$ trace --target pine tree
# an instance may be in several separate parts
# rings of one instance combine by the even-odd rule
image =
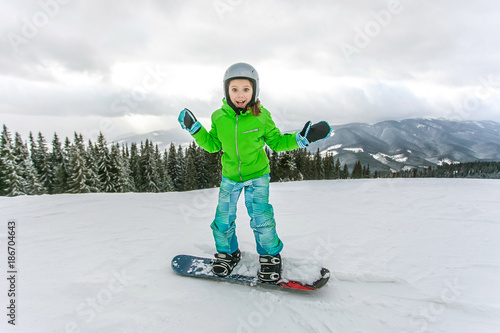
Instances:
[[[195,149],[195,155],[196,157],[194,162],[195,166],[198,189],[202,189],[210,187],[209,153],[204,150],[200,147],[199,147],[193,142]]]
[[[86,184],[89,188],[91,192],[95,193],[100,192],[100,183],[98,175],[99,169],[97,165],[96,158],[96,153],[97,149],[89,139],[87,150],[83,144],[83,139],[80,134],[78,141],[82,143],[79,148],[80,155],[84,156],[85,166],[86,180]]]
[[[188,191],[198,189],[197,174],[195,163],[196,159],[196,148],[193,142],[187,150],[186,155],[186,160],[185,183],[185,187],[184,189]]]
[[[46,189],[47,193],[52,194],[53,192],[53,187],[54,175],[52,166],[51,161],[51,157],[47,145],[45,138],[40,131],[38,134],[37,147],[38,147],[37,156],[38,169],[37,169],[40,182]]]
[[[162,184],[164,191],[169,192],[174,191],[174,186],[171,178],[168,172],[168,155],[167,150],[165,150],[163,156],[162,163],[162,167],[164,170],[163,175]]]
[[[137,146],[136,142],[131,144],[130,153],[130,164],[131,178],[133,179],[134,191],[137,192],[141,192],[143,187],[142,175],[140,157],[137,147]]]
[[[157,189],[156,191],[158,192],[162,192],[163,191],[162,186],[162,175],[163,171],[161,169],[162,165],[161,160],[161,154],[160,154],[158,145],[153,145],[153,143],[151,140],[150,144],[151,162],[153,170],[153,179]]]
[[[41,167],[40,162],[41,158],[39,156],[39,151],[38,146],[33,136],[32,132],[29,133],[30,151],[30,156],[32,160],[32,164],[34,167],[37,173],[37,175],[40,175],[41,171]]]
[[[74,133],[74,144],[79,151],[81,153],[86,152],[86,150],[84,142],[82,135],[75,132]]]
[[[38,177],[31,160],[27,146],[23,142],[20,134],[16,132],[15,136],[14,147],[14,154],[16,159],[15,163],[21,167],[22,173],[22,177],[24,181],[25,187],[23,190],[24,193],[30,195],[35,195],[44,194],[45,190],[43,186],[39,183]]]
[[[6,126],[4,124],[0,142],[0,157],[2,169],[2,174],[0,174],[0,178],[2,178],[2,194],[9,196],[17,196],[26,194],[24,191],[26,184],[22,176],[23,172],[22,168],[16,163],[16,157],[14,153],[14,149],[11,136]]]
[[[2,138],[0,138],[0,196],[4,196],[6,195],[6,191],[7,185],[5,184],[4,183],[3,175],[6,169],[3,163],[3,159]],[[3,125],[3,131],[1,135],[4,136],[4,132],[8,131],[7,130],[5,125]]]
[[[341,177],[341,164],[339,159],[338,158],[335,164],[334,179],[340,179]]]
[[[103,192],[115,192],[116,186],[114,182],[113,176],[111,168],[111,164],[110,155],[106,140],[101,131],[97,139],[95,154],[98,171],[98,176],[100,183],[100,190]]]
[[[319,148],[318,148],[316,153],[314,157],[314,178],[315,180],[319,180],[324,179],[324,171],[321,154]]]
[[[183,150],[180,145],[177,150],[173,142],[170,146],[169,151],[167,165],[167,171],[171,179],[174,186],[175,191],[184,191],[185,171],[185,160]]]
[[[369,178],[371,177],[371,173],[369,164],[365,167],[367,168],[363,167],[363,177],[365,178]]]
[[[126,145],[122,147],[122,161],[123,165],[122,166],[124,175],[123,175],[126,180],[125,185],[121,187],[122,192],[131,192],[135,191],[135,187],[134,180],[131,169],[130,159],[130,155],[129,150],[127,145]]]
[[[70,174],[70,162],[69,157],[70,153],[71,143],[67,136],[65,140],[64,146],[61,150],[62,157],[62,161],[59,165],[55,165],[54,172],[54,193],[67,193],[69,189],[69,183],[68,185]]]
[[[222,165],[221,163],[222,151],[215,153],[206,153],[207,159],[207,171],[209,182],[209,187],[216,187],[220,185],[222,178]]]
[[[53,193],[67,193],[69,186],[68,187],[69,172],[69,157],[68,157],[70,145],[69,139],[66,138],[64,149],[56,133],[54,136],[52,143],[52,156],[51,161],[53,165],[54,174]]]
[[[54,165],[58,165],[62,164],[63,158],[62,144],[61,143],[56,133],[54,133],[54,136],[52,141],[52,145],[51,162]]]
[[[317,180],[319,177],[318,166],[316,162],[316,156],[311,154],[312,153],[308,152],[308,170],[309,168],[308,179],[311,180]]]
[[[90,187],[87,184],[87,176],[88,172],[86,167],[84,158],[82,155],[80,150],[76,144],[72,144],[70,150],[69,158],[70,162],[70,166],[71,172],[68,184],[69,185],[68,192],[71,193],[90,193],[91,191]]]
[[[149,151],[148,153],[149,145],[149,140],[146,140],[145,144],[141,141],[140,155],[141,177],[142,186],[141,191],[144,192],[155,192],[152,185],[151,170],[151,165],[149,165]]]
[[[160,152],[158,144],[157,143],[154,147],[154,152],[153,156],[155,171],[156,169],[155,176],[155,181],[157,185],[159,193],[160,192],[165,192],[163,181],[165,177],[166,170],[163,166],[163,161],[162,156]]]
[[[292,152],[287,151],[279,155],[277,168],[276,173],[277,178],[281,181],[286,181],[295,180],[298,176],[298,172],[293,156]]]
[[[122,155],[119,144],[114,144],[116,145],[112,145],[110,154],[111,170],[113,170],[114,183],[116,184],[115,191],[121,193],[128,192],[130,189],[130,177],[129,170],[126,165],[124,157]]]
[[[334,159],[333,154],[329,153],[327,153],[323,160],[324,174],[324,179],[335,179],[335,163]]]
[[[296,167],[298,174],[297,178],[298,180],[302,180],[307,179],[308,169],[308,158],[307,151],[304,147],[303,149],[298,149],[294,151],[295,158],[294,159],[296,166]]]
[[[147,140],[141,151],[141,163],[143,166],[143,182],[144,188],[142,189],[146,192],[151,192],[156,193],[160,191],[160,179],[155,158],[155,154],[154,150],[153,145],[149,140]]]
[[[177,152],[176,159],[176,173],[177,177],[174,182],[174,185],[177,191],[184,191],[185,189],[185,180],[186,162],[184,153],[183,148],[179,145]]]
[[[167,172],[170,177],[172,181],[174,186],[174,190],[177,190],[176,184],[178,176],[177,171],[178,170],[177,165],[177,154],[175,146],[172,142],[169,148],[167,164]]]
[[[358,160],[355,164],[352,173],[351,178],[354,179],[358,179],[363,178],[363,171],[362,166],[360,161]]]
[[[304,180],[311,180],[315,177],[313,177],[314,172],[313,161],[312,157],[310,153],[307,149],[304,148],[299,158],[300,163],[298,167],[302,175]]]
[[[164,175],[166,171],[163,167],[163,161],[162,156],[160,152],[158,144],[155,144],[154,147],[153,157],[155,169],[156,169],[156,180],[157,182],[158,192],[165,192],[163,181],[165,176]]]
[[[279,172],[278,167],[278,155],[275,151],[271,151],[267,146],[265,149],[267,157],[268,157],[270,165],[270,180],[271,182],[275,182],[279,180],[279,176],[276,174]]]
[[[344,167],[341,173],[341,179],[348,179],[349,177],[349,172],[347,164],[344,164]]]

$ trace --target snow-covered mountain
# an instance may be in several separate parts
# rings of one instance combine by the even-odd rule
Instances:
[[[484,160],[491,161],[500,161],[500,123],[491,121],[454,121],[438,119],[409,119],[398,121],[386,121],[374,124],[354,123],[333,126],[334,135],[327,139],[313,144],[308,148],[312,152],[316,152],[318,147],[322,153],[329,152],[335,154],[335,158],[339,158],[342,164],[346,163],[350,168],[359,159],[364,166],[369,164],[372,171],[400,170],[417,167],[432,166],[442,163],[464,162]],[[116,138],[115,142],[139,143],[147,139],[158,145],[162,151],[173,142],[177,145],[189,143],[193,140],[186,131],[175,128],[169,131],[157,131],[143,134]]]
[[[432,119],[408,119],[400,121],[385,121],[371,125],[359,123],[333,126],[334,135],[327,139],[310,146],[310,151],[315,151],[319,148],[322,153],[331,152],[344,164],[352,165],[359,159],[363,165],[370,165],[371,170],[399,170],[424,166],[431,166],[443,163],[464,162],[485,160],[490,161],[500,161],[500,123],[491,121],[455,121]]]
[[[210,225],[217,202],[218,189],[166,193],[82,194],[0,197],[1,226],[0,235],[2,276],[0,283],[2,314],[0,332],[10,333],[89,332],[95,333],[260,332],[340,332],[344,333],[367,332],[401,333],[420,332],[487,333],[500,332],[500,242],[499,206],[500,187],[497,180],[459,179],[365,179],[367,180],[309,181],[271,184],[272,201],[276,216],[278,232],[285,245],[282,255],[286,270],[315,262],[330,269],[332,275],[327,285],[313,294],[246,286],[178,276],[171,270],[170,261],[175,255],[183,253],[212,257],[215,250]],[[242,198],[239,207],[237,230],[240,247],[245,257],[257,263],[254,238]],[[16,219],[15,257],[17,273],[14,287],[8,279],[8,219]],[[8,324],[10,312],[8,307],[12,298],[16,306],[16,326]],[[10,289],[15,289],[16,295],[7,296]]]

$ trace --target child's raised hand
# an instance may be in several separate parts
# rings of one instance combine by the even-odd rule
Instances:
[[[185,108],[180,113],[178,120],[182,128],[188,130],[189,133],[193,135],[194,134],[198,132],[198,131],[201,127],[201,123],[197,121],[196,117],[194,115],[189,109]]]
[[[315,124],[311,125],[311,121],[308,121],[305,125],[301,132],[297,133],[296,140],[300,148],[304,148],[311,143],[325,139],[330,136],[332,130],[329,124],[325,121],[321,121]]]

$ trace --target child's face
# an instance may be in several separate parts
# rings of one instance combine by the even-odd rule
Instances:
[[[239,108],[245,108],[247,104],[251,101],[253,94],[253,88],[251,82],[247,79],[232,79],[229,84],[229,95],[230,99],[235,106]]]

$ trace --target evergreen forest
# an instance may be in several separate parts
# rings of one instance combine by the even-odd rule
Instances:
[[[109,143],[101,132],[95,142],[85,142],[81,134],[75,133],[72,141],[67,137],[63,142],[55,133],[50,143],[40,132],[35,138],[31,132],[26,143],[19,133],[11,134],[4,124],[0,140],[0,196],[9,196],[72,193],[93,193],[158,192],[185,191],[216,187],[220,185],[222,168],[220,162],[221,152],[210,154],[199,147],[193,142],[186,147],[172,145],[163,151],[150,141],[129,144]],[[331,154],[321,154],[318,149],[315,154],[303,149],[279,153],[266,149],[271,169],[271,182],[286,181],[391,177],[455,177],[500,178],[500,162],[474,162],[439,166],[435,168],[414,169],[407,171],[379,173],[370,171],[370,166],[363,166],[358,160],[351,171]]]

